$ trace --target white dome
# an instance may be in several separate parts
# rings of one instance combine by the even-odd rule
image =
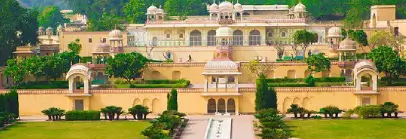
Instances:
[[[38,31],[41,32],[42,32],[46,29],[45,28],[41,26],[42,27],[39,27]]]
[[[331,27],[328,31],[328,36],[326,37],[331,38],[342,38],[343,37],[342,34],[342,29],[339,27]]]
[[[54,29],[50,27],[49,27],[45,30],[50,31]]]
[[[208,62],[205,65],[204,69],[205,71],[209,70],[220,71],[238,71],[238,65],[234,62],[230,60],[212,60]]]
[[[95,53],[110,53],[110,45],[106,43],[101,42],[97,44],[96,44],[93,51]]]
[[[361,71],[361,70],[366,68],[369,69],[376,71],[377,71],[377,69],[374,63],[372,62],[374,61],[368,60],[362,60],[358,62],[357,62],[354,67],[355,71],[356,70],[355,72]]]
[[[66,75],[66,79],[69,79],[72,75],[77,74],[83,75],[86,78],[90,79],[89,69],[86,64],[75,64],[74,66],[73,64]]]
[[[227,1],[225,1],[219,4],[219,8],[220,12],[222,10],[233,10],[233,6],[234,7],[232,3]]]
[[[115,30],[112,30],[109,34],[110,39],[122,39],[123,36],[121,31],[117,29],[113,29]]]
[[[243,11],[243,8],[241,4],[237,2],[234,6],[234,9],[237,11]]]
[[[157,9],[158,8],[153,5],[151,5],[147,10],[147,14],[155,14]]]
[[[209,11],[214,12],[218,11],[219,10],[219,6],[215,3],[214,2],[211,6],[210,4]]]
[[[341,42],[340,43],[339,48],[336,50],[341,51],[356,51],[356,46],[357,46],[356,42],[352,40],[347,37],[346,39],[345,39]]]
[[[294,8],[294,12],[306,12],[306,6],[301,3],[300,1]]]
[[[221,27],[217,29],[216,32],[216,37],[228,37],[233,36],[233,30],[231,28],[227,27]]]
[[[164,9],[163,11],[162,6],[160,6],[156,11],[156,13],[164,13]]]

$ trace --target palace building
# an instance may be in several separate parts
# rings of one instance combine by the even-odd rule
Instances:
[[[325,53],[327,57],[339,59],[331,62],[331,70],[315,74],[315,78],[326,77],[346,77],[347,84],[338,86],[320,87],[277,87],[278,110],[285,113],[291,104],[296,104],[307,109],[316,110],[324,106],[333,105],[343,109],[351,109],[360,105],[380,104],[390,101],[400,105],[399,110],[406,110],[406,102],[402,100],[406,97],[406,87],[378,87],[378,80],[381,76],[372,61],[357,59],[356,54],[362,52],[355,41],[348,38],[343,38],[341,23],[336,21],[326,22],[316,22],[309,20],[306,6],[299,2],[296,6],[290,7],[286,5],[245,5],[225,1],[220,3],[215,3],[207,6],[209,15],[203,16],[188,16],[184,19],[167,15],[161,6],[157,7],[153,5],[146,10],[147,21],[143,24],[134,24],[128,25],[125,31],[115,29],[110,32],[99,32],[67,31],[62,27],[58,27],[57,35],[42,32],[44,28],[40,28],[39,33],[44,35],[38,48],[30,46],[18,48],[15,53],[17,57],[28,57],[34,55],[48,55],[56,52],[56,48],[51,46],[58,45],[57,51],[67,51],[67,45],[78,38],[83,46],[79,56],[86,57],[92,57],[92,62],[73,65],[64,79],[69,81],[69,89],[31,90],[17,90],[20,94],[20,113],[24,115],[32,115],[41,114],[41,110],[51,107],[56,107],[68,110],[98,110],[109,105],[115,105],[127,109],[137,104],[148,106],[153,113],[159,113],[166,110],[167,96],[171,88],[126,89],[110,88],[111,89],[98,88],[94,81],[101,81],[106,84],[112,83],[116,80],[107,76],[105,70],[105,60],[120,53],[139,52],[149,59],[165,61],[170,59],[174,62],[154,63],[149,63],[143,74],[143,80],[174,80],[185,79],[191,82],[188,88],[178,88],[178,99],[179,111],[189,114],[224,114],[255,113],[255,82],[256,76],[245,67],[253,60],[258,60],[262,64],[272,67],[267,73],[268,78],[306,78],[310,73],[305,62],[285,61],[281,62],[276,59],[296,58],[301,59],[311,54]],[[406,20],[395,18],[396,7],[389,5],[371,6],[371,19],[365,22],[364,30],[369,36],[376,30],[388,31],[394,35],[402,35],[406,33]],[[318,34],[318,41],[310,46],[306,51],[292,49],[294,32],[302,28]],[[1,76],[4,69],[0,68],[0,87],[5,88],[10,85],[9,78]],[[85,83],[83,88],[77,89],[76,84],[77,80]]]

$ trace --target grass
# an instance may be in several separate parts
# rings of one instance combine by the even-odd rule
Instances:
[[[289,126],[292,126],[293,136],[302,139],[384,139],[400,139],[406,137],[406,120],[382,119],[370,119],[366,120],[358,119],[352,120],[293,120],[287,122]]]
[[[87,122],[81,121],[76,122],[31,122],[27,123],[23,122],[17,123],[17,124],[0,131],[0,139],[144,139],[145,137],[140,134],[142,130],[149,126],[151,124],[146,121],[141,122],[139,121],[116,121],[112,122],[106,121],[91,121]]]

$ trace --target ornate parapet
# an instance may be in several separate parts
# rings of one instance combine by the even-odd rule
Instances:
[[[148,67],[204,67],[206,63],[207,62],[192,62],[190,63],[150,63],[149,62]]]
[[[16,91],[18,92],[16,93],[21,94],[68,94],[69,92],[69,90],[67,89],[26,89],[22,90],[24,89],[20,89]],[[3,93],[7,93],[11,90],[5,89],[1,90],[0,89],[0,94]]]
[[[355,88],[353,87],[279,87],[275,88],[276,92],[355,92]],[[239,88],[239,92],[255,92],[256,90],[256,88]]]
[[[167,93],[171,92],[172,89],[168,88],[150,88],[146,89],[92,89],[90,92],[93,94],[123,94],[129,93],[127,94],[134,93]],[[178,93],[199,93],[203,92],[203,89],[201,88],[179,88],[177,89]]]

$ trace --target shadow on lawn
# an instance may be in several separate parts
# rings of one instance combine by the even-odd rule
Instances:
[[[16,123],[11,125],[0,130],[0,133],[3,132],[10,130],[14,128],[22,127],[26,127],[25,126],[26,123],[22,122],[18,122]]]

